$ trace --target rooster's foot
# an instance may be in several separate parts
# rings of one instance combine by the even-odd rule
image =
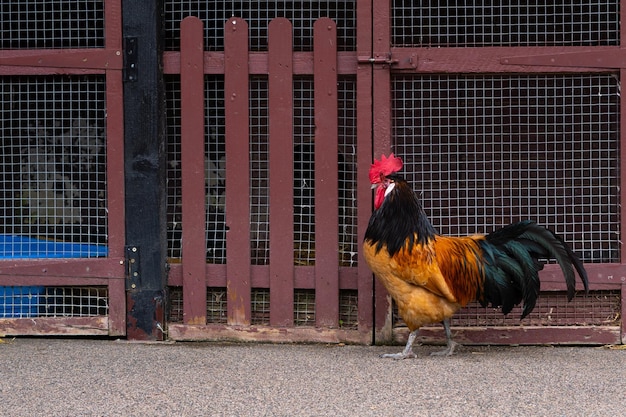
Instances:
[[[413,352],[405,353],[404,351],[399,353],[393,354],[381,354],[380,357],[383,358],[390,358],[395,360],[399,360],[412,358],[416,358],[416,356]]]
[[[450,327],[449,319],[444,319],[442,323],[445,332],[447,344],[447,348],[441,351],[431,353],[431,356],[451,356],[454,352],[454,351],[458,344],[452,340],[452,335]]]
[[[446,349],[439,351],[433,352],[429,355],[434,356],[449,356],[453,355],[455,348],[460,345],[454,341],[450,341],[448,344]]]
[[[400,359],[415,358],[416,356],[413,351],[412,347],[417,335],[417,329],[409,333],[408,339],[404,349],[402,352],[395,354],[383,354],[379,356],[382,358],[390,358],[398,360]]]

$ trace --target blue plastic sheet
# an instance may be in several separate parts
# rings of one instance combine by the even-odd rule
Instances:
[[[106,257],[108,253],[108,247],[103,245],[98,245],[62,242],[35,238],[26,236],[0,234],[0,259],[48,258],[76,258],[99,257]]]

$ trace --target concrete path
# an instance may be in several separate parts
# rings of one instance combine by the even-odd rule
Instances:
[[[122,341],[99,340],[7,338],[0,343],[0,415],[9,416],[483,416],[626,416],[626,350],[586,347],[461,347],[453,358],[431,357],[427,354],[441,347],[421,346],[414,348],[419,358],[400,361],[378,358],[380,353],[400,351],[398,346],[372,347],[359,346],[186,343],[141,344]]]

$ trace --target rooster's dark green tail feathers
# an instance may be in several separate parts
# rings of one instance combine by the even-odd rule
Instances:
[[[567,288],[568,300],[572,299],[575,294],[575,269],[580,277],[586,291],[588,291],[588,278],[582,263],[563,240],[551,231],[528,220],[509,225],[493,232],[487,236],[483,245],[483,252],[486,256],[485,283],[483,294],[479,301],[483,304],[490,303],[501,306],[503,313],[507,314],[511,310],[512,305],[523,301],[523,309],[521,318],[526,317],[534,308],[539,295],[540,285],[538,272],[543,268],[543,261],[551,259],[555,259],[563,272]]]
[[[532,222],[530,222],[527,230],[520,235],[520,240],[526,240],[537,245],[528,244],[529,248],[533,257],[545,259],[555,259],[563,272],[566,284],[568,300],[570,300],[575,296],[576,286],[574,268],[578,273],[586,291],[588,291],[588,277],[580,259],[576,256],[565,242],[561,238],[551,231]]]

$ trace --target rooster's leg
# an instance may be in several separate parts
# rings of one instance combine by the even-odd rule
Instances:
[[[449,356],[453,354],[455,349],[458,344],[452,340],[452,336],[450,328],[449,320],[445,319],[442,323],[445,331],[447,342],[447,348],[441,351],[431,353],[432,356]]]
[[[417,329],[409,333],[408,339],[404,349],[402,352],[395,354],[383,354],[379,356],[382,358],[390,358],[398,360],[398,359],[415,358],[416,356],[412,350],[412,347],[418,333],[418,329]]]

